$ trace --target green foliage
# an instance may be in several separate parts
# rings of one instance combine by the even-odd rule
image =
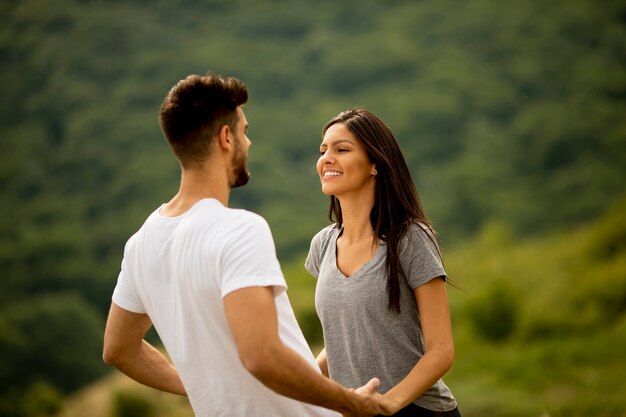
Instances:
[[[139,395],[131,392],[123,392],[121,391],[114,394],[112,417],[151,417],[155,416],[155,409],[151,402]]]
[[[467,292],[450,290],[457,356],[453,370],[445,379],[463,407],[463,415],[495,415],[520,416],[545,414],[552,416],[608,416],[623,413],[623,374],[626,370],[621,347],[626,343],[626,247],[612,244],[625,222],[623,197],[606,215],[568,232],[521,242],[510,241],[510,235],[497,225],[490,225],[474,240],[452,250],[444,250],[448,271]],[[512,317],[509,310],[515,311],[513,325],[501,326]],[[492,337],[508,331],[507,338]],[[612,386],[614,390],[606,391],[605,386]]]
[[[519,319],[519,308],[520,302],[518,294],[512,286],[505,281],[496,281],[482,293],[474,297],[467,305],[467,314],[472,323],[477,334],[491,341],[499,341],[504,340],[509,337],[515,332]]]
[[[0,392],[0,416],[7,417],[41,417],[56,416],[63,406],[63,394],[48,382],[40,381],[36,381],[25,389],[20,389],[23,387],[11,387],[3,386]]]
[[[102,321],[97,312],[77,294],[59,294],[34,296],[29,299],[3,305],[0,311],[0,356],[7,359],[0,362],[0,409],[14,410],[9,415],[19,417],[31,415],[21,413],[22,405],[32,406],[36,409],[57,406],[54,392],[68,393],[103,375],[105,368],[101,361],[102,331]]]
[[[26,417],[37,417],[56,416],[61,409],[63,402],[63,396],[51,385],[44,383],[37,383],[30,387],[30,388],[25,395],[22,403],[23,415]]]
[[[626,213],[626,198],[623,198],[611,207],[607,215],[598,222],[594,229],[594,233],[590,239],[588,253],[591,259],[599,258],[604,260],[611,259],[626,251],[626,216],[623,214]]]
[[[466,275],[481,267],[485,288],[468,288],[478,298],[502,302],[490,283],[506,279],[519,297],[517,309],[490,303],[468,314],[478,321],[509,310],[511,335],[502,344],[519,339],[538,341],[589,330],[606,322],[617,323],[624,312],[624,205],[618,206],[590,236],[581,231],[567,242],[537,240],[539,236],[588,224],[626,193],[626,94],[626,6],[621,1],[595,2],[591,0],[510,3],[438,1],[292,1],[279,6],[266,0],[252,2],[207,0],[183,6],[165,1],[56,1],[25,0],[0,2],[0,132],[0,353],[0,380],[14,374],[24,391],[41,378],[65,393],[99,374],[96,347],[119,267],[124,242],[138,228],[147,214],[177,190],[179,169],[158,129],[157,114],[160,102],[173,83],[188,74],[210,70],[240,77],[249,85],[251,99],[246,109],[253,146],[250,153],[251,183],[231,195],[231,205],[258,211],[270,222],[281,261],[298,264],[314,233],[326,225],[327,198],[321,194],[314,167],[322,124],[343,109],[363,105],[386,120],[400,142],[428,214],[434,221],[445,245],[456,245],[478,233],[473,256],[451,274],[464,288]],[[309,295],[315,281],[296,275],[290,293],[307,327],[307,337],[317,340]],[[75,318],[86,327],[82,352],[72,353],[82,370],[71,364],[64,350],[47,351],[44,340],[57,347],[53,333],[74,341],[66,331]],[[30,357],[49,359],[40,372],[27,365],[23,375],[16,371]],[[33,325],[47,313],[53,319],[45,330]],[[63,297],[69,290],[80,294],[71,301]],[[44,310],[35,301],[53,298]],[[69,384],[51,375],[71,375]],[[519,238],[538,247],[517,246]],[[555,303],[548,316],[540,312]],[[560,261],[548,262],[545,252]],[[27,346],[31,336],[37,348]]]
[[[321,324],[314,308],[310,308],[305,310],[300,310],[297,315],[297,320],[308,343],[311,347],[323,346],[323,336]]]

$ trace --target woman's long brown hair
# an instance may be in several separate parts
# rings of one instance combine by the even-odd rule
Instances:
[[[412,223],[420,222],[433,233],[425,232],[431,240],[435,239],[435,232],[425,215],[417,192],[409,170],[398,144],[393,134],[383,121],[367,110],[358,108],[345,111],[330,120],[323,128],[323,136],[331,125],[340,123],[345,125],[362,143],[371,162],[375,164],[377,172],[375,191],[375,202],[370,214],[370,220],[376,237],[387,244],[386,270],[387,274],[388,306],[390,311],[400,313],[400,292],[399,273],[403,273],[399,257],[399,244]],[[341,228],[343,220],[340,202],[335,196],[330,196],[329,219]]]

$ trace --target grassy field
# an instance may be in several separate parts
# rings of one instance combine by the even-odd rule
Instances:
[[[471,245],[451,250],[447,259],[450,273],[467,292],[450,289],[454,320],[457,351],[455,366],[446,378],[458,399],[465,416],[564,416],[573,417],[593,416],[620,417],[626,415],[626,328],[626,228],[625,205],[614,207],[603,219],[561,235],[518,244],[514,241],[502,226],[492,225]]]
[[[65,407],[57,417],[110,417],[114,416],[123,417],[194,417],[193,413],[187,398],[164,393],[138,384],[118,372],[113,372],[111,375],[87,387],[66,401]]]
[[[626,204],[622,203],[601,219],[575,230],[549,237],[521,242],[511,236],[504,225],[493,224],[474,240],[459,246],[444,242],[446,267],[458,288],[449,287],[457,355],[454,367],[445,378],[458,400],[464,417],[626,417],[626,255]],[[129,393],[147,404],[148,417],[186,417],[192,415],[186,400],[141,387],[119,374],[114,374],[79,393],[69,401],[61,417],[79,417],[89,410],[91,417],[109,417],[114,415],[112,405],[122,393]],[[315,318],[313,306],[314,281],[298,261],[284,266],[292,303],[314,352],[320,349],[319,326]]]

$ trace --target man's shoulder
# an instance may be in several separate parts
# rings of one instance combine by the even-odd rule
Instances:
[[[154,218],[158,216],[158,208],[152,212],[146,217],[144,221],[141,225],[130,237],[126,243],[126,247],[129,248],[133,246],[142,235],[146,233],[146,229],[150,227],[150,223],[154,221]]]
[[[220,239],[231,242],[246,238],[246,236],[271,236],[271,231],[268,222],[260,215],[254,212],[244,209],[221,206],[218,209],[204,208],[195,212],[192,219],[184,226],[186,231],[197,234],[207,233],[212,236],[220,236]]]
[[[220,204],[219,205],[209,200],[196,206],[191,217],[194,222],[212,222],[216,219],[223,223],[231,222],[252,223],[252,224],[259,223],[267,224],[266,220],[260,215],[254,212],[245,209],[228,207]]]
[[[226,208],[225,215],[226,218],[241,227],[249,226],[250,227],[258,227],[269,228],[268,223],[264,217],[259,214],[245,209],[237,208]]]

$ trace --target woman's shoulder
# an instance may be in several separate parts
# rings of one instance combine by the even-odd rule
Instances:
[[[436,233],[430,225],[415,220],[411,221],[407,228],[407,235],[411,236],[416,235],[423,235],[425,234],[432,237],[436,237]]]
[[[333,235],[334,237],[339,230],[335,224],[331,224],[321,230],[312,238],[308,256],[305,262],[305,266],[310,273],[317,278],[319,271],[319,266],[323,258],[327,254],[327,249],[332,241]]]
[[[424,245],[438,247],[436,231],[429,225],[418,221],[412,221],[407,228],[406,232],[402,240],[402,244],[414,247],[415,245],[422,246]]]
[[[334,223],[325,227],[315,234],[312,240],[311,245],[326,245],[331,239],[339,230],[338,226]]]

